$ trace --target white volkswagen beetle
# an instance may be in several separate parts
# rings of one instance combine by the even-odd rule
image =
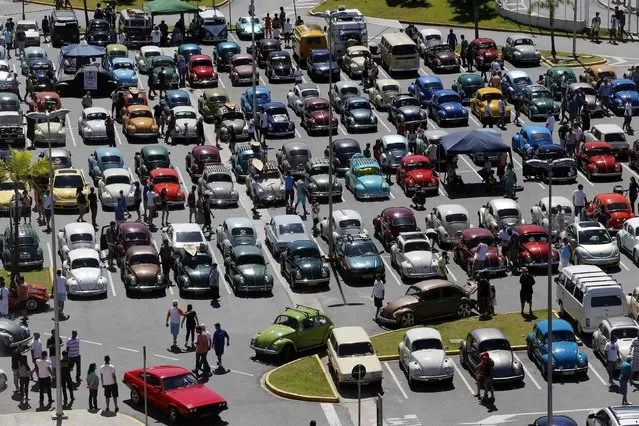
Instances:
[[[107,141],[106,124],[105,120],[109,115],[108,111],[104,108],[98,107],[91,107],[83,110],[81,115],[78,119],[78,132],[84,142],[94,142]]]
[[[320,97],[320,89],[316,84],[312,83],[306,83],[302,84],[296,84],[291,91],[288,92],[287,97],[287,103],[290,108],[294,110],[297,115],[300,115],[302,106],[305,99],[311,98],[315,98]]]
[[[98,182],[98,196],[103,206],[112,208],[116,206],[120,195],[121,190],[126,198],[127,207],[133,206],[134,202],[135,181],[133,175],[128,169],[122,168],[111,168],[103,171],[102,176]]]
[[[67,281],[67,291],[69,295],[76,296],[93,296],[102,295],[106,296],[107,290],[107,279],[102,273],[103,268],[100,261],[99,254],[95,249],[80,248],[72,250],[68,253],[68,259],[63,262],[63,268]]]
[[[86,222],[73,222],[65,225],[58,233],[58,253],[63,261],[66,260],[70,251],[81,248],[92,249],[98,252],[100,249],[99,245],[96,240],[95,231],[92,225]]]
[[[574,216],[572,208],[572,202],[565,197],[561,196],[553,196],[552,199],[551,213],[553,220],[553,236],[559,234],[568,225],[574,221]],[[549,197],[543,197],[537,204],[533,205],[531,209],[532,223],[548,228]],[[558,211],[557,209],[560,205],[565,216],[561,223],[558,223],[557,218]]]
[[[197,132],[196,128],[197,120],[197,113],[194,107],[188,106],[177,106],[172,109],[175,116],[175,127],[169,131],[171,131],[171,141],[173,144],[178,143],[197,143]]]
[[[400,368],[404,370],[408,380],[409,386],[411,386],[416,382],[437,382],[446,381],[452,383],[454,375],[454,368],[452,359],[446,356],[444,347],[441,336],[439,331],[435,329],[426,327],[411,328],[406,332],[402,340],[398,346],[399,360]]]
[[[335,242],[344,235],[358,235],[362,233],[362,217],[357,211],[349,209],[333,210],[333,224],[330,228],[328,219],[325,219],[320,222],[320,234],[322,238],[328,242],[331,237]]]
[[[516,201],[508,198],[497,198],[495,199],[489,200],[487,204],[479,209],[478,214],[478,222],[480,227],[483,227],[488,229],[494,233],[497,233],[502,226],[512,227],[524,223],[519,205]]]
[[[140,73],[147,73],[150,68],[150,64],[153,57],[159,56],[163,55],[163,51],[160,47],[153,45],[148,46],[144,46],[136,53],[135,58],[135,63]]]
[[[416,232],[405,232],[398,235],[397,239],[390,249],[391,255],[391,265],[398,270],[402,279],[424,279],[436,277],[437,274],[439,255],[433,254],[430,242],[424,233],[418,231]]]
[[[624,251],[632,256],[632,259],[635,264],[639,266],[639,218],[631,218],[625,222],[621,230],[616,234],[617,244],[621,252]]]
[[[427,214],[425,219],[426,227],[426,235],[432,236],[440,248],[445,249],[452,249],[453,239],[457,232],[471,227],[468,210],[463,206],[459,204],[442,204],[433,208],[432,212]]]

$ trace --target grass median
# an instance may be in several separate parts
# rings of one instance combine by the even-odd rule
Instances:
[[[332,388],[327,379],[319,360],[316,356],[308,356],[284,365],[272,371],[269,376],[269,381],[271,385],[284,392],[310,397],[325,398],[334,398],[335,396]]]
[[[557,51],[554,60],[550,50],[540,50],[542,57],[552,65],[555,66],[588,66],[601,63],[607,61],[604,57],[596,55],[583,53],[578,53],[576,58],[569,52]]]
[[[37,270],[20,271],[20,275],[24,277],[27,284],[37,284],[42,286],[46,288],[48,293],[50,293],[52,285],[51,273],[49,267],[45,267],[45,268]],[[4,277],[7,284],[7,286],[10,281],[11,272],[4,269],[0,269],[0,276]]]
[[[523,316],[519,313],[510,313],[494,315],[490,320],[480,320],[478,316],[433,324],[425,324],[424,326],[435,328],[441,333],[444,346],[447,351],[459,349],[459,342],[464,339],[470,331],[480,328],[497,328],[503,331],[509,339],[511,345],[525,345],[526,336],[532,329],[534,322],[547,318],[547,310],[536,310],[533,316]],[[378,356],[396,356],[398,346],[407,329],[398,329],[370,337]]]

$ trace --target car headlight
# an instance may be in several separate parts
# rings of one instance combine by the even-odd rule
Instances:
[[[106,191],[102,192],[102,198],[107,199],[111,199],[113,198],[110,192]]]
[[[189,409],[189,414],[193,414],[197,412],[197,408],[191,408],[193,409]]]
[[[74,278],[69,278],[67,282],[70,287],[77,287],[78,285],[78,283],[76,279]]]
[[[403,269],[404,269],[408,272],[412,272],[414,268],[413,269],[413,265],[410,262],[406,261],[405,260],[402,264]]]
[[[323,265],[322,268],[322,277],[325,278],[328,276],[328,269],[326,265]]]
[[[162,273],[158,273],[156,277],[156,281],[159,285],[160,284],[164,281],[164,275]]]
[[[183,286],[185,287],[189,287],[190,283],[190,281],[188,276],[184,276],[183,279]]]
[[[93,131],[94,130],[90,127],[86,127],[84,131],[86,133],[92,133]]]
[[[514,54],[514,56],[520,56],[523,54],[519,51],[515,51]]]
[[[41,129],[37,128],[36,127],[35,134],[39,136],[43,135],[43,133]]]
[[[621,165],[618,163],[616,163],[615,166],[615,171],[620,171],[621,169]]]
[[[296,270],[295,273],[295,277],[296,279],[300,279],[302,278],[302,274],[301,274],[300,270]]]

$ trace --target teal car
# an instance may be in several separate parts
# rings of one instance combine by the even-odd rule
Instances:
[[[149,175],[152,170],[159,168],[173,168],[170,158],[170,154],[166,147],[158,145],[148,145],[143,147],[141,151],[136,153],[134,157],[135,173],[139,176],[141,180],[145,180]]]
[[[345,175],[345,180],[346,186],[354,195],[357,200],[364,199],[389,198],[390,194],[390,186],[386,181],[379,164],[375,159],[367,158],[362,153],[357,153],[351,157],[350,164],[350,168]]]
[[[28,74],[30,67],[32,61],[39,59],[48,59],[46,52],[43,47],[28,47],[24,49],[24,54],[20,61],[21,74],[26,76]]]
[[[166,82],[167,88],[177,89],[179,84],[179,76],[172,57],[163,55],[152,57],[151,64],[151,71],[153,75],[156,84],[159,84],[159,74],[163,68],[166,76]]]
[[[558,67],[553,67],[548,69],[544,75],[540,77],[540,81],[546,88],[550,90],[553,95],[553,98],[558,100],[561,99],[562,92],[561,91],[561,83],[562,75],[566,72],[568,79],[568,84],[575,83],[577,82],[577,78],[573,69],[569,67],[562,66]]]
[[[0,236],[0,258],[5,269],[10,270],[13,263],[13,252],[16,248],[19,252],[18,267],[26,267],[41,268],[43,265],[43,250],[34,227],[31,224],[18,225],[18,238],[16,243],[15,238],[15,229],[11,226],[7,226],[4,231]]]
[[[457,79],[452,85],[451,89],[459,94],[462,100],[462,104],[466,105],[470,103],[470,100],[478,89],[483,88],[485,84],[483,78],[479,74],[469,73],[465,73],[460,75]]]
[[[200,55],[202,52],[200,46],[194,43],[184,43],[179,46],[177,50],[178,55],[182,55],[187,63],[192,55]]]
[[[262,252],[261,248],[250,245],[241,245],[233,248],[230,252],[229,256],[224,259],[225,274],[225,278],[235,292],[258,292],[271,293],[273,288],[273,277],[267,273],[267,263]]]
[[[257,158],[257,154],[253,150],[249,143],[241,143],[236,145],[235,152],[231,157],[231,166],[234,173],[238,181],[244,180],[249,173],[250,168],[252,159]]]
[[[231,60],[234,55],[241,53],[241,49],[239,45],[232,41],[226,41],[218,44],[213,51],[213,57],[215,65],[218,71],[229,70]]]
[[[105,67],[119,88],[137,87],[138,83],[138,78],[134,63],[129,57],[117,57],[105,62],[106,67]]]
[[[254,34],[255,41],[264,38],[264,28],[259,18],[257,17],[253,17],[253,23],[250,16],[243,16],[238,19],[236,23],[236,34],[240,40],[252,39],[252,34]]]
[[[335,255],[338,260],[337,267],[344,280],[349,281],[357,279],[370,281],[374,279],[377,274],[385,275],[385,271],[384,264],[378,249],[372,240],[366,234],[344,235],[335,245]]]
[[[274,323],[258,333],[251,339],[249,347],[258,355],[279,357],[284,361],[288,361],[301,351],[318,348],[324,348],[334,325],[328,316],[322,311],[298,304],[295,308],[288,307],[275,319]]]

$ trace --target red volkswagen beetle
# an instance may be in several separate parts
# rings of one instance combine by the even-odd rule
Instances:
[[[164,365],[162,366],[151,366],[146,369],[146,388],[147,400],[149,404],[168,414],[170,423],[175,424],[183,420],[198,420],[208,417],[219,417],[221,412],[228,409],[227,402],[222,396],[210,389],[204,384],[200,383],[194,374],[189,370],[180,366]],[[123,382],[130,390],[130,398],[133,405],[140,406],[144,404],[144,369],[137,369],[124,372]]]
[[[599,141],[592,141],[581,144],[577,155],[577,165],[586,175],[590,181],[594,177],[612,177],[621,178],[622,174],[622,165],[616,160],[611,147],[607,142]]]
[[[214,69],[212,60],[210,56],[201,54],[191,56],[187,65],[187,77],[190,86],[209,86],[218,87],[218,75]]]
[[[390,248],[400,232],[406,232],[421,231],[417,224],[413,211],[409,208],[405,207],[390,207],[383,210],[380,215],[376,216],[373,221],[375,235],[382,243],[386,249]]]
[[[185,158],[187,171],[191,176],[191,177],[196,179],[201,176],[205,166],[212,164],[221,164],[221,160],[218,148],[213,146],[200,145],[192,148],[191,152],[187,154]]]
[[[314,132],[329,132],[329,126],[332,121],[332,127],[333,133],[337,133],[338,123],[337,119],[334,115],[329,119],[329,101],[322,98],[309,98],[304,101],[301,110],[301,124],[307,131],[310,136]]]
[[[453,242],[454,246],[453,251],[454,259],[460,266],[466,270],[470,277],[472,274],[473,262],[475,253],[480,242],[484,242],[488,247],[484,269],[488,271],[493,275],[506,273],[508,265],[506,256],[499,254],[494,235],[490,230],[483,228],[470,228],[458,232],[457,237]]]
[[[115,245],[116,249],[115,251],[116,261],[119,267],[127,251],[130,247],[143,245],[147,246],[153,244],[152,240],[152,236],[147,224],[143,222],[123,222],[116,228]],[[107,225],[102,227],[100,238],[100,250],[107,250],[108,248],[106,236],[109,226]]]
[[[607,227],[609,231],[614,234],[620,230],[628,219],[635,217],[635,215],[632,211],[628,199],[623,195],[616,193],[606,193],[596,195],[592,201],[588,205],[586,210],[588,217],[596,221],[598,213],[602,208],[610,214],[610,218]]]
[[[180,180],[178,175],[175,169],[167,168],[158,168],[150,171],[150,181],[153,186],[154,190],[158,197],[156,200],[159,205],[160,201],[160,195],[163,189],[166,188],[168,197],[168,202],[169,206],[178,206],[183,207],[185,198],[185,194],[181,187]]]
[[[421,155],[408,155],[403,157],[398,168],[396,169],[397,181],[408,197],[413,194],[417,186],[421,187],[428,193],[437,194],[439,186],[439,181],[433,170],[428,157]]]
[[[559,254],[556,249],[552,249],[549,261],[548,233],[544,227],[533,224],[520,225],[515,228],[520,235],[519,256],[519,264],[531,268],[546,268],[550,260],[554,269],[559,266]]]

